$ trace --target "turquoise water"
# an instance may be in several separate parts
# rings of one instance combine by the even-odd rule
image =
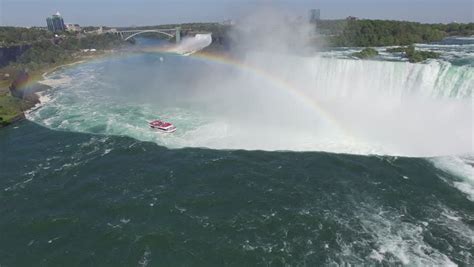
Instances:
[[[0,257],[2,266],[59,265],[128,266],[224,265],[315,265],[335,263],[372,263],[425,265],[468,264],[472,261],[474,208],[471,202],[451,184],[462,179],[436,168],[430,160],[424,159],[370,156],[356,156],[309,152],[220,151],[205,149],[183,149],[171,150],[152,143],[137,141],[127,137],[102,136],[55,131],[24,121],[14,128],[10,127],[0,132],[2,167],[0,187],[1,221]]]
[[[443,61],[415,65],[401,62],[380,62],[319,58],[306,59],[256,55],[248,62],[274,75],[270,77],[227,64],[168,54],[134,53],[90,62],[56,72],[47,80],[55,87],[42,96],[43,106],[28,115],[28,120],[0,130],[0,266],[261,266],[380,265],[441,266],[473,264],[474,244],[474,189],[472,141],[472,68],[468,65],[459,66]],[[147,121],[158,118],[172,121],[179,130],[173,135],[158,134],[147,127]],[[282,86],[275,77],[284,78],[290,85]]]

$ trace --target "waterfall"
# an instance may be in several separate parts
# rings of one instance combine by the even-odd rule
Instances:
[[[216,62],[173,55],[144,53],[133,56],[88,63],[62,72],[71,78],[71,83],[62,90],[51,91],[51,100],[38,110],[29,114],[28,118],[49,128],[110,135],[124,135],[145,141],[152,141],[171,148],[188,147],[205,147],[219,149],[322,151],[342,153],[417,156],[430,156],[472,154],[473,148],[472,136],[473,114],[472,110],[473,68],[468,66],[455,66],[443,61],[432,61],[426,64],[398,62],[338,59],[321,57],[301,57],[276,54],[247,54],[243,63],[236,64],[232,61]],[[158,135],[149,129],[146,122],[161,117],[178,126],[178,131],[170,136]],[[202,36],[203,44],[208,37]]]
[[[462,99],[471,98],[474,85],[474,68],[468,65],[464,66],[456,66],[446,61],[434,60],[425,64],[415,64],[404,62],[340,59],[320,57],[307,58],[297,57],[277,57],[260,54],[253,54],[246,57],[250,64],[255,64],[284,79],[310,94],[315,94],[320,97],[335,97],[339,98],[350,97],[364,97],[376,95],[383,95],[395,98],[402,99],[406,96],[413,96],[439,98],[453,98]],[[312,77],[312,81],[308,83],[308,77]],[[281,65],[283,61],[285,66]]]
[[[373,90],[399,98],[412,93],[424,96],[458,98],[467,98],[472,96],[472,91],[474,87],[474,69],[469,66],[453,66],[451,63],[442,61],[433,61],[427,64],[413,64],[405,62],[372,61],[360,60],[338,60],[332,59],[318,58],[313,60],[314,72],[316,76],[315,83],[315,87],[324,90],[326,94],[350,95],[357,94],[365,94],[368,89]],[[336,90],[329,89],[339,88]]]

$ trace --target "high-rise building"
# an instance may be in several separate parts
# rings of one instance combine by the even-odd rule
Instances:
[[[47,25],[49,30],[53,32],[61,32],[65,30],[65,26],[64,21],[62,17],[58,11],[57,13],[46,19],[47,21]]]
[[[315,23],[320,20],[320,9],[311,9],[309,12],[309,19],[310,23]]]

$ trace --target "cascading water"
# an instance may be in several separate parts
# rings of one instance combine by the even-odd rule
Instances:
[[[243,265],[365,265],[464,266],[472,263],[474,187],[472,141],[472,65],[438,60],[423,64],[329,58],[324,53],[310,58],[267,53],[251,53],[239,61],[162,53],[138,53],[93,61],[56,72],[47,79],[54,88],[43,95],[44,105],[27,116],[35,123],[23,122],[0,131],[0,201],[6,208],[1,215],[0,264],[29,266],[39,262],[52,265],[79,262],[95,265],[194,265],[238,264]],[[173,122],[179,129],[171,136],[149,130],[147,122],[157,118]],[[436,158],[417,158],[293,151],[318,151],[415,156],[450,155]],[[243,151],[239,149],[261,149],[273,151]]]
[[[325,58],[318,57],[314,58],[281,57],[269,56],[260,54],[249,57],[252,65],[257,65],[288,83],[316,105],[321,106],[332,119],[343,125],[348,132],[366,143],[383,147],[376,153],[421,156],[472,153],[472,125],[473,121],[472,102],[472,91],[474,87],[474,72],[471,66],[456,66],[444,61],[432,61],[427,64],[413,64],[404,62],[371,61]]]
[[[193,38],[188,37],[184,38],[177,46],[172,49],[172,51],[181,54],[188,55],[194,53],[203,49],[208,46],[212,43],[212,34],[196,34]]]
[[[472,94],[474,71],[468,66],[453,66],[447,62],[434,61],[428,64],[415,64],[400,62],[362,61],[318,57],[307,58],[259,53],[248,55],[243,66],[156,53],[95,62],[65,71],[63,75],[74,76],[69,88],[52,92],[54,100],[46,105],[39,111],[30,115],[31,119],[54,128],[95,133],[126,135],[172,147],[205,147],[225,149],[243,149],[325,151],[364,154],[381,154],[423,156],[460,154],[471,152]],[[175,135],[163,137],[151,131],[144,122],[158,116],[167,118],[178,125],[179,130]],[[80,78],[90,72],[94,72],[94,78],[84,79]]]
[[[366,93],[373,94],[385,94],[395,98],[411,97],[414,95],[430,97],[468,98],[472,96],[472,90],[474,87],[474,72],[470,66],[453,66],[450,62],[437,61],[433,61],[427,64],[414,64],[403,62],[351,60],[315,59],[313,65],[314,87],[323,89],[325,94],[340,97],[361,95],[367,97]]]

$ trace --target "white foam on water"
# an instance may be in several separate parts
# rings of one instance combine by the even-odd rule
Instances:
[[[58,72],[54,72],[48,75],[44,75],[42,80],[37,83],[43,84],[49,86],[53,89],[64,88],[71,86],[73,78],[63,73],[59,74]],[[53,96],[51,91],[48,90],[35,93],[38,97],[38,103],[36,105],[25,112],[25,117],[30,120],[34,121],[34,113],[45,105],[53,100]]]
[[[457,181],[446,181],[453,183],[451,184],[465,194],[472,201],[474,201],[474,156],[448,156],[446,157],[442,157],[431,159],[435,166],[440,169],[452,174],[460,179]]]
[[[455,235],[458,241],[467,244],[474,244],[474,230],[470,226],[465,223],[465,221],[474,219],[472,216],[465,214],[461,214],[447,207],[440,204],[439,206],[439,210],[432,216],[433,220],[447,228],[451,234]],[[466,257],[470,257],[473,256],[470,252]],[[437,216],[439,211],[441,211],[441,216]]]
[[[25,180],[17,183],[11,186],[9,186],[5,188],[4,187],[4,191],[11,191],[16,189],[20,187],[22,188],[28,183],[34,180],[32,179],[34,178],[29,178]],[[34,174],[33,175],[34,177]]]
[[[56,88],[62,86],[67,86],[71,84],[72,80],[73,79],[69,76],[62,74],[64,75],[60,75],[53,73],[54,74],[47,75],[43,80],[39,81],[39,83]]]
[[[46,92],[40,92],[39,94],[38,92],[39,101],[41,104],[45,104],[51,101],[52,99],[50,95]]]
[[[152,253],[148,247],[147,246],[143,254],[143,255],[139,261],[138,260],[138,265],[142,267],[144,267],[148,266],[151,261],[150,258]]]
[[[430,245],[424,241],[423,233],[425,230],[423,226],[408,222],[403,221],[403,215],[390,211],[381,211],[377,212],[377,209],[370,208],[361,210],[357,216],[367,234],[371,235],[372,240],[366,241],[366,245],[370,245],[375,247],[367,257],[380,262],[386,262],[397,265],[400,264],[412,266],[458,266],[449,257]]]
[[[51,101],[51,97],[48,92],[43,91],[41,92],[34,93],[38,96],[38,103],[34,106],[28,110],[24,112],[26,118],[29,118],[31,113],[41,108],[42,106]]]
[[[138,80],[128,86],[147,86],[148,90],[137,90],[137,100],[128,92],[134,88],[126,88],[126,94],[114,87],[127,86],[113,83],[119,74],[107,72],[111,64],[106,61],[83,65],[67,72],[71,78],[57,90],[52,91],[52,100],[44,104],[44,108],[31,113],[27,118],[51,128],[98,134],[127,136],[144,141],[151,141],[171,148],[202,147],[221,149],[316,151],[326,151],[340,153],[418,156],[431,156],[467,153],[472,134],[471,98],[474,85],[474,71],[464,67],[456,67],[444,62],[435,62],[424,64],[301,57],[256,53],[245,59],[247,63],[263,70],[266,74],[262,76],[241,69],[228,72],[218,67],[212,69],[212,73],[190,78],[189,83],[176,85],[173,80],[157,76],[153,69],[166,70],[173,67],[173,58],[167,57],[163,65],[158,59],[164,55],[157,55],[156,65],[145,60],[141,72],[151,73],[145,77],[151,81]],[[150,129],[146,122],[157,118],[167,120],[176,125],[178,129],[173,135],[160,134]],[[160,98],[171,93],[176,94],[168,101],[173,102],[185,101],[199,107],[183,105],[172,108],[161,106]],[[193,64],[198,64],[191,58],[184,58],[177,61]],[[196,65],[196,71],[200,71],[201,65]]]

